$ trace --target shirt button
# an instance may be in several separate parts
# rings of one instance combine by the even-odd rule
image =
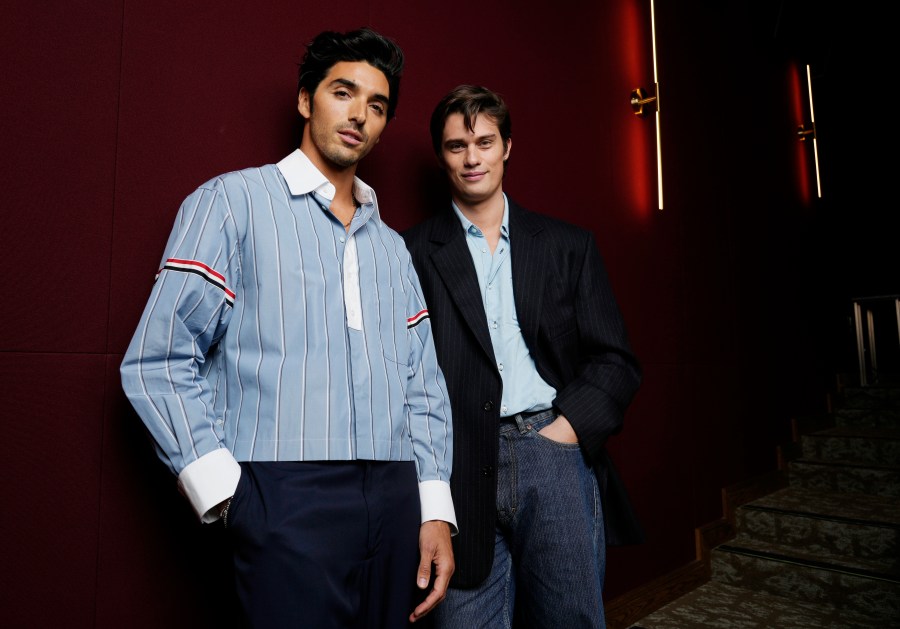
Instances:
[[[220,418],[216,420],[216,424],[221,426],[221,425],[225,424],[224,423],[223,419]]]
[[[499,363],[498,366],[499,371],[501,371],[502,373],[504,366],[503,368],[503,363]]]
[[[342,243],[346,242],[345,241],[345,239],[343,236],[339,238],[339,241]]]
[[[487,411],[491,411],[492,410],[494,405],[492,401],[486,401],[483,406],[483,410]]]
[[[504,405],[500,407],[502,408],[501,409],[500,412],[502,416],[508,415],[507,414],[508,407],[505,405]]]

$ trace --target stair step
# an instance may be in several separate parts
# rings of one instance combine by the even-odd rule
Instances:
[[[827,461],[843,461],[853,463],[890,466],[900,462],[900,428],[871,427],[867,426],[846,426],[842,425],[823,429],[801,436],[801,450],[804,458]]]
[[[807,489],[876,495],[886,497],[900,498],[900,468],[896,465],[868,465],[852,464],[801,458],[789,462],[788,475],[790,485]]]
[[[851,409],[892,408],[900,408],[900,386],[894,385],[883,386],[876,385],[865,387],[845,387],[837,402],[842,408]]]
[[[808,603],[785,597],[732,586],[716,581],[710,581],[631,625],[629,629],[696,629],[714,627],[733,629],[776,629],[885,628],[884,619],[869,614],[838,608],[829,603],[821,604]]]
[[[862,494],[842,494],[788,487],[741,506],[736,511],[737,530],[742,534],[762,542],[788,544],[822,555],[834,555],[876,560],[886,557],[900,557],[900,503],[896,499]]]
[[[891,567],[892,558],[876,561],[832,556],[825,560],[814,554],[806,554],[782,545],[759,542],[740,535],[733,540],[712,550],[712,578],[728,585],[757,590],[816,604],[830,604],[844,610],[870,614],[885,619],[900,619],[900,575],[895,566]]]
[[[840,426],[856,426],[887,427],[896,428],[900,427],[900,410],[894,409],[875,408],[869,409],[853,409],[841,408],[832,412],[832,419],[834,424]]]
[[[747,555],[763,557],[790,564],[812,567],[852,574],[862,577],[895,582],[900,593],[900,567],[895,556],[858,557],[837,553],[824,553],[802,547],[793,546],[788,542],[772,542],[756,539],[740,532],[737,536],[716,548],[729,552],[736,552]]]
[[[735,499],[734,522],[737,536],[709,550],[712,579],[631,625],[629,629],[689,629],[713,627],[732,629],[865,629],[900,628],[900,385],[900,377],[889,387],[885,378],[876,386],[846,387],[834,398],[831,412],[793,419],[792,432],[799,437],[786,452],[788,485],[748,502]]]

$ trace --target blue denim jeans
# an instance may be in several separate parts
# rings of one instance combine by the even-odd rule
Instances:
[[[516,417],[515,423],[505,422],[501,425],[498,467],[497,521],[493,567],[486,581],[474,589],[449,589],[446,599],[434,610],[437,629],[507,629],[512,627],[515,613],[516,625],[552,629],[603,629],[605,625],[602,597],[605,568],[605,546],[603,516],[598,484],[578,445],[555,442],[537,433],[557,417],[557,412],[549,411],[528,418]]]

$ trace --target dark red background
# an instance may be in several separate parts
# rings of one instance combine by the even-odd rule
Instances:
[[[482,83],[504,94],[512,108],[514,145],[505,190],[523,204],[593,229],[605,257],[646,380],[611,448],[650,536],[646,545],[610,551],[606,597],[615,597],[693,560],[695,527],[721,517],[720,488],[775,468],[775,447],[788,438],[790,416],[820,411],[833,373],[854,368],[848,321],[850,297],[898,291],[888,257],[891,174],[878,156],[892,141],[876,128],[893,122],[878,113],[877,54],[860,34],[881,22],[877,17],[828,12],[812,2],[659,3],[656,14],[665,209],[657,210],[654,122],[631,114],[630,91],[653,84],[649,2],[558,0],[550,6],[508,1],[465,4],[349,0],[345,2],[204,0],[195,2],[100,0],[93,2],[5,2],[0,32],[1,200],[0,417],[2,433],[0,508],[0,624],[13,627],[215,627],[229,614],[227,569],[219,530],[197,524],[121,393],[117,369],[149,291],[177,206],[194,187],[220,172],[276,161],[297,146],[296,69],[305,42],[321,30],[372,26],[397,40],[408,56],[397,117],[359,172],[378,192],[384,219],[400,230],[425,217],[445,194],[427,138],[427,119],[436,100],[459,82]],[[811,146],[796,140],[796,126],[808,121],[805,64],[812,63],[824,198],[816,198]]]

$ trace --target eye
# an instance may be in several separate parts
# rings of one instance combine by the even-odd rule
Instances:
[[[447,149],[451,152],[459,152],[463,150],[464,150],[464,145],[461,143],[451,143],[447,145]]]
[[[481,141],[479,145],[483,148],[488,148],[492,146],[494,141],[490,139],[486,139]]]
[[[334,93],[338,98],[342,98],[342,99],[351,97],[350,96],[350,92],[345,89],[339,89],[334,92]]]
[[[384,115],[386,110],[383,104],[379,102],[375,102],[371,104],[372,111],[379,115]]]

